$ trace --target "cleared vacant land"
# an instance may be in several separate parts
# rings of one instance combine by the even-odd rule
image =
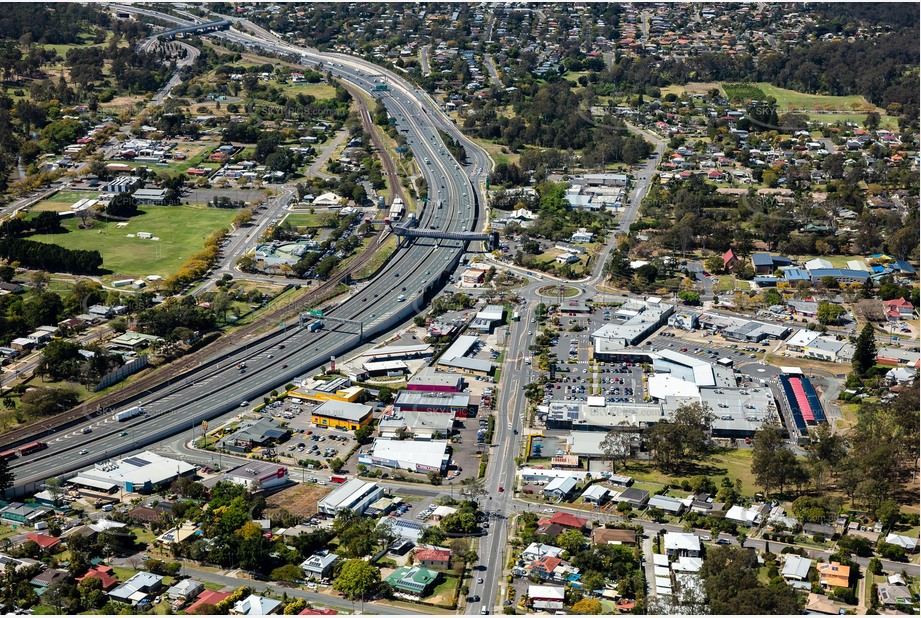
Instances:
[[[222,209],[188,206],[143,206],[138,215],[131,218],[126,226],[119,228],[115,222],[108,223],[97,221],[92,229],[78,229],[80,218],[70,218],[63,221],[62,226],[67,231],[62,233],[34,235],[29,239],[54,244],[71,249],[98,250],[103,255],[103,269],[110,271],[114,278],[139,277],[155,274],[165,277],[175,273],[188,258],[202,249],[206,238],[217,229],[230,226],[231,221],[238,211],[234,209]],[[142,239],[136,236],[140,232],[147,232],[161,240]]]
[[[332,490],[325,487],[306,483],[302,483],[287,488],[268,497],[266,501],[266,509],[269,515],[284,510],[299,517],[308,518],[316,515],[319,500],[326,496]]]

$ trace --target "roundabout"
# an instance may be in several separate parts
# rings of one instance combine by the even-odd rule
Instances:
[[[537,294],[542,297],[554,299],[565,298],[575,298],[584,292],[581,289],[576,287],[564,284],[558,285],[549,285],[541,287],[537,290]]]

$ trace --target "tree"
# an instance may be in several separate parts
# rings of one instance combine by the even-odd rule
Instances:
[[[696,403],[678,405],[670,420],[661,421],[643,431],[644,436],[653,455],[653,460],[661,470],[671,470],[681,465],[685,460],[702,455],[706,450],[709,438],[710,410],[706,404]]]
[[[373,433],[373,426],[370,424],[357,428],[354,433],[355,438],[359,444],[365,444]]]
[[[720,546],[708,550],[701,572],[710,612],[715,615],[768,614],[785,614],[792,615],[801,613],[803,605],[803,598],[795,593],[784,581],[775,582],[765,585],[758,580],[759,567],[755,553],[742,548]]]
[[[342,592],[351,600],[362,598],[372,592],[381,581],[379,569],[365,561],[360,559],[350,559],[345,562],[339,571],[334,587],[337,591]]]
[[[0,462],[0,495],[2,495],[5,490],[13,486],[15,479],[15,473],[10,469],[8,460],[2,459]]]
[[[36,292],[41,293],[45,290],[50,282],[50,277],[45,271],[37,270],[30,275],[30,283]]]
[[[563,548],[571,554],[577,553],[585,544],[585,539],[581,532],[575,529],[571,529],[563,532],[558,535],[555,540],[555,544],[559,547]]]
[[[603,613],[601,603],[598,599],[583,598],[574,604],[571,611],[573,614],[582,615],[599,615]]]
[[[381,403],[388,404],[392,402],[394,398],[393,390],[387,386],[383,386],[378,388],[378,399]]]
[[[63,493],[62,481],[59,478],[53,477],[45,480],[45,488],[51,496],[53,502],[56,506]]]
[[[841,305],[834,303],[830,303],[822,300],[818,305],[816,316],[819,322],[824,325],[835,324],[839,322],[841,316],[845,313],[845,309]]]
[[[276,581],[290,582],[294,582],[303,578],[305,576],[302,568],[293,564],[287,564],[278,567],[272,570],[269,578]]]
[[[898,522],[900,514],[900,509],[898,504],[892,500],[884,500],[877,507],[875,513],[877,520],[884,526],[884,530],[889,531]]]
[[[701,305],[700,295],[699,292],[694,291],[690,290],[684,290],[678,293],[678,298],[683,301],[685,305],[693,306],[697,306]]]
[[[624,467],[632,454],[630,439],[630,434],[615,430],[610,430],[600,444],[600,448],[606,459],[610,460],[612,472],[615,470],[615,463],[620,462]]]
[[[723,269],[724,264],[722,259],[719,255],[715,255],[707,258],[704,262],[704,266],[710,274],[716,274],[720,273]]]
[[[781,495],[785,488],[792,482],[802,482],[804,478],[804,470],[794,454],[786,448],[786,442],[783,438],[779,427],[774,423],[765,425],[755,433],[753,444],[751,470],[756,478],[756,482],[764,488],[767,495],[772,489],[776,487]]]
[[[867,323],[860,332],[856,342],[852,362],[852,368],[856,375],[861,378],[865,377],[867,373],[876,363],[877,348],[875,342],[875,335],[874,330],[871,324]]]

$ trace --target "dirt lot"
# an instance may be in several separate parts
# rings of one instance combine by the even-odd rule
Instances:
[[[304,518],[308,518],[316,515],[318,501],[331,492],[331,488],[310,484],[298,484],[287,488],[267,498],[267,510],[269,514],[282,509]]]

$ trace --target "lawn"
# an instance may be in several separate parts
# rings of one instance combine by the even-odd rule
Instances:
[[[298,94],[303,94],[312,96],[319,100],[325,100],[335,98],[335,87],[331,85],[323,83],[304,83],[306,82],[296,83],[290,82],[283,84],[275,82],[274,85],[280,89],[288,96],[294,96]]]
[[[96,228],[87,230],[77,229],[80,219],[73,218],[63,221],[62,226],[67,231],[63,233],[30,236],[31,240],[54,244],[71,249],[99,250],[103,257],[103,266],[114,278],[141,277],[152,274],[168,277],[178,271],[184,262],[203,248],[205,239],[217,229],[230,226],[230,222],[237,213],[236,209],[215,209],[202,206],[147,206],[142,208],[139,215],[132,217],[126,227],[119,229],[116,225],[97,222]],[[160,241],[130,237],[139,232],[149,232]]]
[[[396,250],[397,242],[396,236],[391,235],[381,246],[365,267],[360,270],[355,277],[358,279],[363,279],[369,277],[374,274],[377,270]]]
[[[756,86],[762,90],[767,96],[772,96],[776,99],[779,113],[790,109],[796,109],[808,111],[813,110],[819,105],[821,109],[828,105],[832,110],[841,111],[863,109],[878,109],[861,95],[840,96],[807,94],[777,87],[767,82],[757,82]]]
[[[289,214],[285,217],[284,221],[295,227],[307,227],[311,228],[326,227],[325,222],[337,219],[336,213],[325,212],[306,213],[293,213]]]
[[[634,477],[638,481],[634,486],[639,488],[646,489],[653,493],[661,488],[661,484],[678,482],[699,475],[711,476],[718,487],[722,476],[728,476],[733,482],[739,478],[742,483],[742,490],[745,495],[752,495],[760,489],[755,485],[755,478],[751,471],[751,449],[715,449],[712,455],[702,460],[688,464],[686,471],[680,474],[670,475],[659,471],[650,464],[631,462],[627,469],[624,473]]]
[[[447,605],[450,598],[454,596],[454,592],[457,585],[458,577],[453,575],[442,574],[442,580],[435,588],[431,596],[427,600],[431,602],[440,603]]]

